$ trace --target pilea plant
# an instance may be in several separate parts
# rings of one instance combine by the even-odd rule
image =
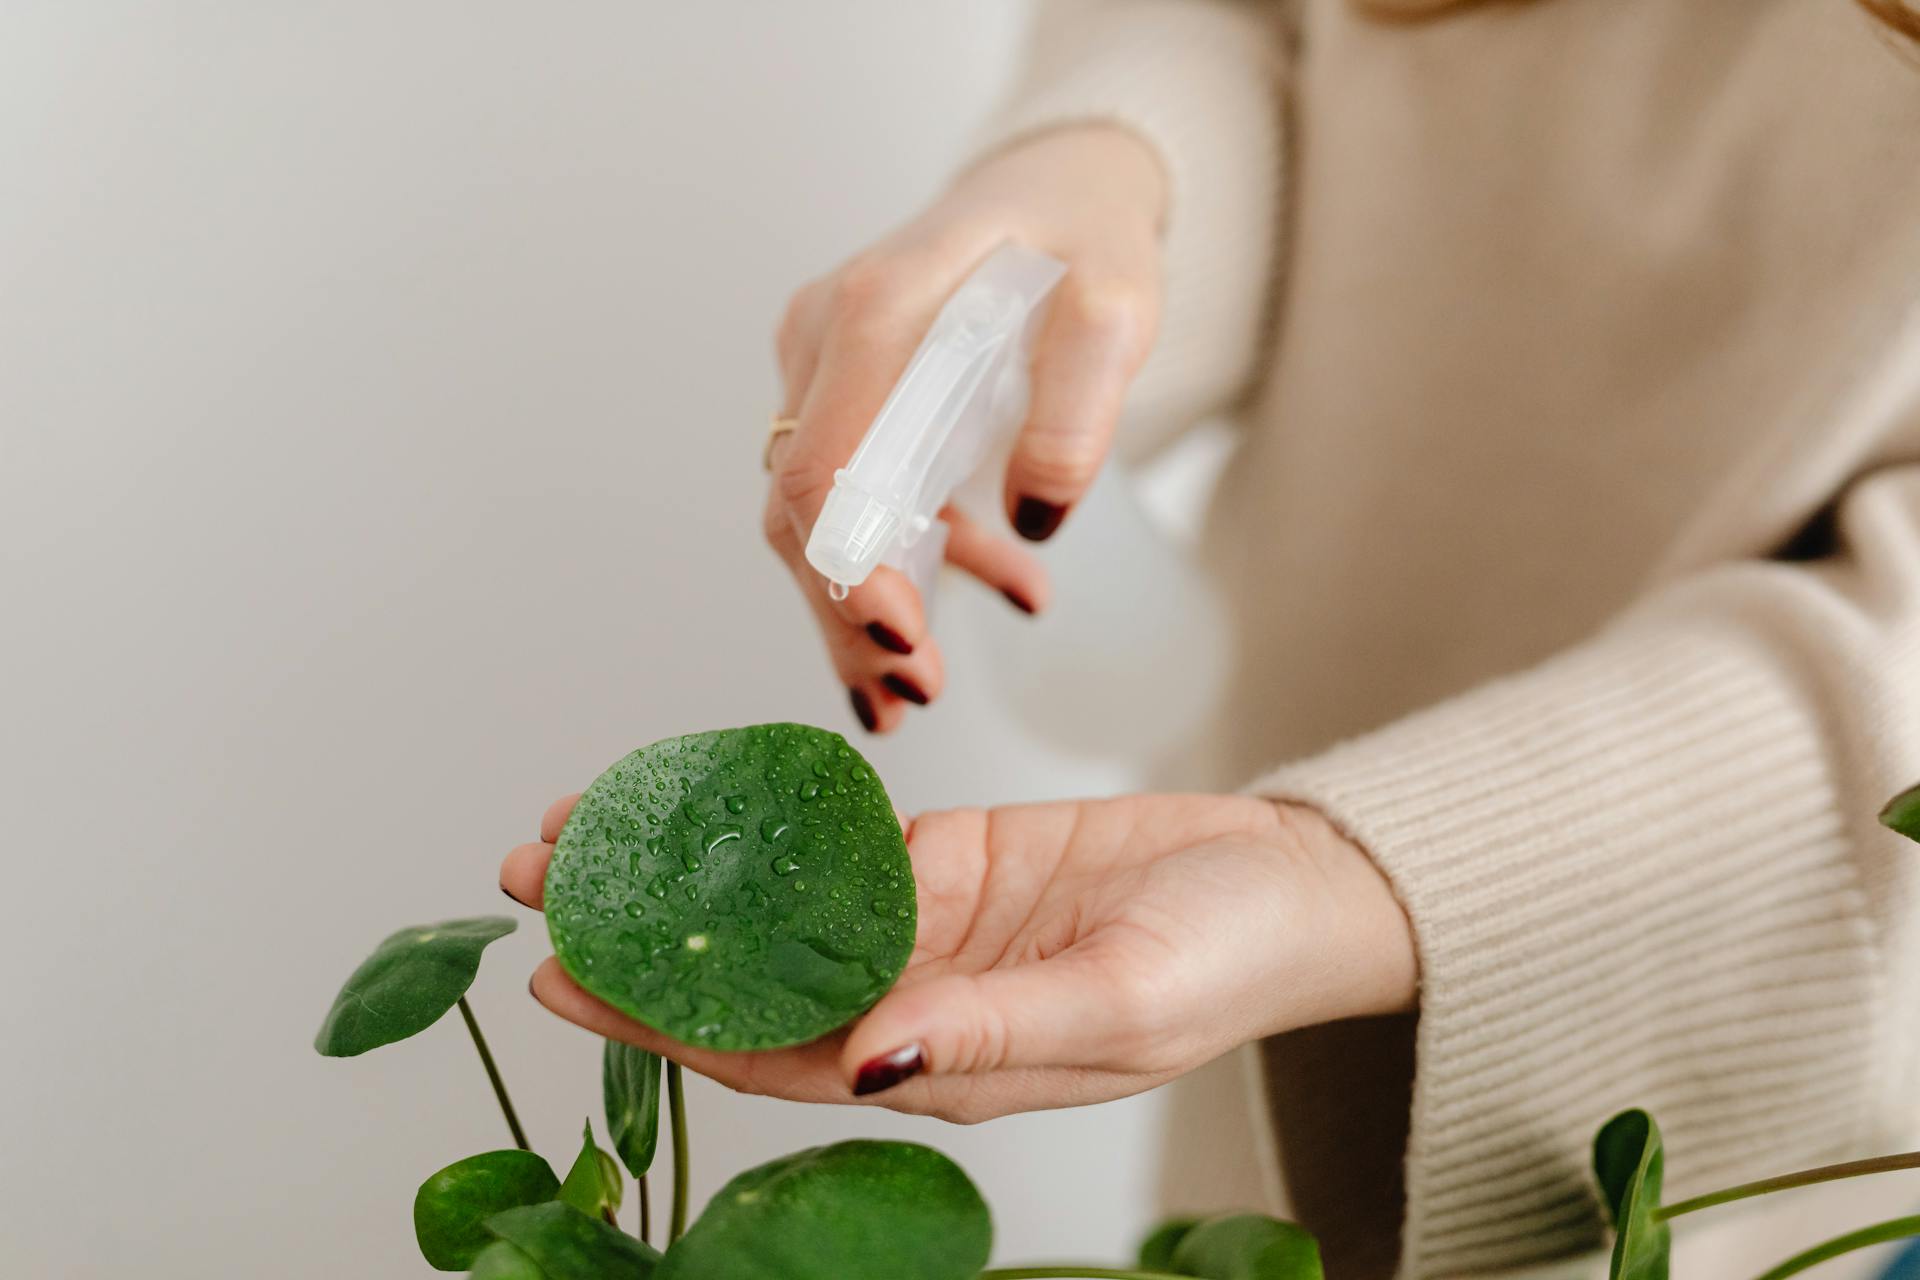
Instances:
[[[1318,1245],[1301,1227],[1252,1213],[1167,1223],[1147,1239],[1134,1268],[1061,1263],[985,1270],[993,1238],[989,1209],[966,1173],[936,1150],[909,1142],[852,1140],[798,1152],[735,1176],[689,1224],[687,1126],[679,1065],[614,1040],[602,1048],[602,1102],[612,1154],[597,1145],[590,1120],[564,1179],[531,1148],[467,997],[485,946],[515,929],[512,918],[482,916],[403,929],[384,940],[342,987],[315,1041],[322,1055],[351,1056],[418,1034],[458,1007],[516,1145],[458,1160],[425,1178],[412,1204],[416,1241],[430,1266],[493,1280],[1126,1280],[1321,1280]],[[685,1042],[726,1051],[764,1050],[816,1040],[858,1017],[894,984],[912,951],[917,921],[912,870],[896,813],[872,768],[838,733],[778,723],[681,737],[640,749],[614,765],[583,793],[557,840],[545,888],[546,917],[556,956],[581,987],[633,1017]],[[657,1251],[648,1178],[659,1144],[663,1092],[673,1155],[672,1207]],[[625,1169],[635,1181],[637,1233],[621,1230]]]
[[[854,1140],[798,1152],[739,1174],[688,1224],[688,1137],[680,1067],[625,1043],[604,1042],[601,1097],[613,1154],[596,1145],[590,1120],[565,1178],[532,1150],[466,995],[487,945],[515,930],[512,918],[481,917],[406,928],[386,938],[343,985],[314,1042],[324,1056],[351,1056],[419,1034],[458,1007],[516,1146],[466,1157],[428,1176],[413,1199],[415,1239],[430,1266],[490,1280],[1131,1280],[1322,1280],[1318,1244],[1299,1226],[1253,1213],[1169,1221],[1147,1236],[1133,1268],[1061,1263],[984,1270],[993,1237],[988,1207],[966,1174],[939,1152],[913,1143]],[[912,949],[916,919],[912,874],[898,820],[874,771],[837,733],[782,723],[693,735],[647,746],[614,765],[582,794],[557,841],[546,884],[546,914],[557,957],[581,986],[620,1010],[679,1039],[721,1050],[761,1050],[808,1042],[855,1019],[892,987]],[[1614,1229],[1611,1280],[1668,1280],[1673,1218],[1741,1199],[1842,1178],[1920,1167],[1920,1151],[1780,1175],[1663,1206],[1664,1147],[1652,1115],[1631,1109],[1611,1119],[1594,1139],[1593,1172]],[[1920,1233],[1919,1214],[1870,1225],[1811,1247],[1759,1277],[1782,1280],[1844,1253]],[[648,1177],[658,1147],[663,1081],[673,1153],[673,1190],[664,1253],[655,1249]],[[1920,841],[1920,786],[1890,800],[1881,821]],[[636,1181],[638,1234],[620,1229],[624,1168]]]

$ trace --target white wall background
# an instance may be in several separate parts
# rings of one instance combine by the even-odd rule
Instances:
[[[759,433],[775,394],[767,334],[786,293],[926,197],[1003,81],[1025,16],[1019,2],[526,5],[488,2],[128,4],[9,0],[0,12],[0,777],[9,837],[0,1012],[0,1218],[9,1274],[39,1277],[418,1276],[407,1210],[421,1176],[506,1137],[457,1021],[355,1062],[320,1060],[308,1043],[338,983],[378,937],[413,920],[504,910],[494,867],[549,803],[636,744],[691,729],[777,718],[851,723],[794,593],[756,539]],[[701,1082],[692,1095],[700,1194],[747,1164],[811,1142],[858,1134],[911,1136],[948,1149],[980,1180],[997,1212],[1001,1256],[1122,1256],[1145,1218],[1151,1100],[971,1128],[734,1098]],[[1118,789],[1124,770],[1042,749],[978,691],[982,654],[958,645],[949,700],[872,753],[906,807]],[[563,1162],[598,1100],[597,1043],[539,1011],[523,993],[545,933],[531,920],[490,954],[474,997],[539,1147]],[[950,616],[986,605],[954,591]]]

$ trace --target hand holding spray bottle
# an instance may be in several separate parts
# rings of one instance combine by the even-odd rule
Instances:
[[[1041,736],[1086,755],[1126,757],[1160,751],[1200,730],[1224,689],[1227,627],[1212,593],[1141,509],[1124,481],[1110,475],[1097,482],[1077,510],[1082,536],[1049,548],[1072,591],[1061,596],[1059,616],[1048,620],[974,619],[975,639],[993,654],[988,670],[1006,708]],[[1010,241],[991,252],[948,299],[829,494],[806,546],[806,560],[827,579],[828,594],[840,600],[882,563],[904,571],[930,611],[948,533],[939,515],[961,485],[1007,454],[1027,415],[1033,347],[1066,264]],[[1046,630],[1050,643],[1021,643],[1007,628]],[[1149,626],[1141,602],[1155,601]]]

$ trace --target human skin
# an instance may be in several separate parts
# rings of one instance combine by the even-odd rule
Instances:
[[[1418,971],[1410,927],[1386,880],[1362,851],[1312,809],[1243,796],[1153,795],[930,813],[904,822],[921,913],[915,949],[896,987],[849,1028],[808,1045],[766,1052],[726,1053],[680,1044],[582,991],[552,958],[533,974],[531,993],[553,1012],[599,1035],[649,1049],[738,1091],[810,1102],[865,1102],[967,1124],[1011,1113],[1099,1102],[1134,1094],[1169,1081],[1246,1042],[1326,1021],[1411,1009]],[[577,796],[552,805],[540,824],[540,840],[514,848],[500,870],[500,885],[513,898],[537,910],[554,844]]]
[[[804,547],[839,468],[845,465],[946,298],[989,252],[1010,238],[1068,264],[1034,349],[1030,414],[1013,447],[1003,492],[1010,524],[1027,541],[1050,537],[1090,486],[1105,457],[1128,385],[1151,347],[1159,310],[1160,226],[1166,212],[1167,186],[1155,153],[1133,134],[1113,126],[1091,125],[1049,131],[973,166],[916,218],[794,295],[775,336],[784,389],[781,416],[797,419],[798,428],[775,439],[762,528],[813,612],[838,678],[865,728],[885,733],[944,690],[944,665],[918,593],[902,573],[884,565],[838,602],[804,558]],[[1018,541],[950,508],[947,561],[1005,595],[1013,607],[1037,614],[1050,598],[1046,571]]]

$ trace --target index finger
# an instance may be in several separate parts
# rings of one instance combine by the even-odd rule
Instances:
[[[927,330],[948,282],[943,272],[878,258],[853,262],[835,279],[827,305],[828,327],[815,370],[797,415],[799,424],[777,456],[776,488],[803,547],[834,482],[834,473],[846,465]]]

